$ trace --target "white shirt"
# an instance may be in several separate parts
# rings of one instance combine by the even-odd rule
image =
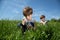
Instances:
[[[45,25],[47,21],[42,21],[41,19],[40,24],[41,22],[44,26]]]
[[[33,26],[29,23],[32,22],[34,23],[36,21],[32,19],[33,20],[29,21],[25,18],[27,17],[23,17],[23,20],[27,21],[26,22],[27,27],[28,25],[31,26]],[[27,23],[28,23],[28,24],[27,25]]]

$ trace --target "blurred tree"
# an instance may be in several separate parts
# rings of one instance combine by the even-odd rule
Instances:
[[[57,20],[58,19],[52,18],[51,21],[56,22]]]

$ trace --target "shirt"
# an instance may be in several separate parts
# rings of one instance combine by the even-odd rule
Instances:
[[[41,22],[44,26],[47,22],[48,21],[42,21],[41,19],[40,24]]]
[[[27,21],[26,22],[25,24],[28,26],[30,26],[34,27],[34,20],[33,19],[29,21],[24,17],[23,19]]]

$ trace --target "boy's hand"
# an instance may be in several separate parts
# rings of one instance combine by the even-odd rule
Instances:
[[[23,26],[24,25],[25,25],[26,20],[24,18],[22,21]]]

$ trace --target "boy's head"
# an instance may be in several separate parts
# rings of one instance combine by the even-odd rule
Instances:
[[[43,22],[45,19],[45,15],[41,15],[40,18]]]
[[[31,7],[25,7],[23,10],[23,15],[29,20],[30,20],[32,16],[33,10]]]

